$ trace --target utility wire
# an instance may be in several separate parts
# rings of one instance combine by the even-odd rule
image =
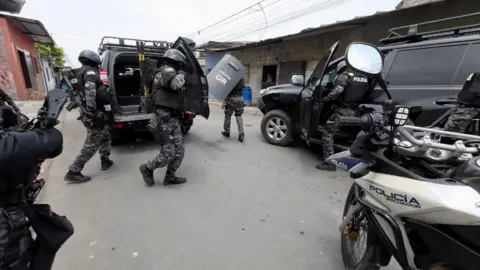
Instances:
[[[323,7],[318,5],[317,4],[316,6],[303,10],[283,19],[280,19],[269,24],[270,29],[273,26],[278,25],[286,21],[291,20],[310,14],[319,10],[319,9],[323,9]],[[249,34],[257,32],[263,29],[264,28],[260,27],[255,29],[246,31],[233,37],[225,41],[232,41],[241,37],[243,37]],[[332,8],[353,0],[339,0],[331,6],[327,8]]]
[[[225,18],[219,21],[201,29],[192,34],[188,35],[187,36],[187,37],[191,37],[191,36],[201,32],[216,25],[225,21],[239,14],[252,8],[261,3],[266,1],[267,0],[262,0],[240,11]]]
[[[208,33],[214,29],[218,29],[218,28],[226,25],[239,20],[249,15],[257,12],[262,10],[257,10],[253,7],[256,5],[262,5],[262,1],[261,1],[249,8],[251,11],[238,17],[233,20],[227,21],[227,19],[225,19],[219,23],[212,25],[187,36],[188,37],[192,37],[196,35],[201,35],[201,32],[205,32],[206,29],[208,29]],[[264,5],[262,9],[266,8],[284,0],[275,0],[274,2]],[[233,15],[229,17],[229,18],[233,16]],[[239,13],[243,12],[241,11],[242,12],[237,12]]]
[[[287,17],[292,14],[292,10],[296,12],[295,7],[297,10],[299,6],[304,9],[306,3],[310,4],[317,3],[319,0],[307,1],[303,1],[297,4],[298,0],[294,0],[286,3],[280,8],[280,11],[277,11],[277,9],[267,10],[267,6],[263,7],[265,14],[261,19],[251,20],[247,22],[239,22],[239,27],[235,27],[226,31],[215,31],[203,39],[215,40],[227,34],[235,32],[239,29],[236,28],[246,29],[250,29],[250,28],[258,26],[258,24],[265,25],[265,17],[267,18],[267,22],[270,21],[275,20],[279,18],[283,18]]]

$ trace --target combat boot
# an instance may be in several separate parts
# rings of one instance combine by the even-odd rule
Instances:
[[[226,138],[230,137],[230,132],[226,131],[222,131],[221,134],[226,137],[228,137]]]
[[[101,159],[101,170],[104,171],[108,170],[114,163],[113,162],[113,161],[108,158],[104,159]]]
[[[187,179],[183,177],[176,177],[174,172],[168,172],[167,170],[167,172],[164,179],[164,185],[166,186],[168,185],[183,184],[187,182]]]
[[[336,165],[332,164],[333,163],[328,163],[324,161],[321,161],[315,168],[319,170],[330,171],[336,171]]]
[[[144,181],[146,185],[147,186],[149,187],[154,185],[154,175],[153,171],[148,168],[147,164],[143,164],[141,165],[140,165],[139,169],[142,175]]]
[[[240,133],[238,139],[241,143],[242,142],[244,141],[244,133]]]
[[[91,177],[87,176],[85,176],[80,172],[76,172],[68,171],[64,178],[65,181],[75,183],[80,183],[87,182],[91,180]]]

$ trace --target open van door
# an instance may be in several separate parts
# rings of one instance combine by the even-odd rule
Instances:
[[[208,83],[205,75],[198,61],[189,46],[191,40],[181,37],[179,37],[171,47],[179,50],[186,55],[187,61],[185,68],[185,72],[192,76],[192,80],[187,80],[186,88],[187,92],[186,93],[185,106],[187,111],[193,112],[198,115],[202,115],[204,118],[208,119],[210,112],[208,102]]]

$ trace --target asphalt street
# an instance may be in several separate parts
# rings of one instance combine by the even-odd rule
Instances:
[[[62,178],[82,146],[85,136],[84,127],[76,120],[77,112],[66,113],[63,123],[64,153],[54,160],[41,200],[50,204],[55,212],[67,216],[75,226],[75,233],[59,252],[53,270],[95,269],[122,270],[178,269],[182,270],[269,269],[283,270],[332,269],[344,269],[341,258],[339,225],[344,201],[351,182],[346,173],[340,172],[331,173],[320,172],[314,168],[319,157],[304,147],[275,147],[263,141],[259,129],[261,116],[244,115],[246,138],[244,143],[238,142],[235,122],[232,118],[232,138],[224,138],[220,133],[223,122],[223,114],[218,107],[211,106],[212,114],[209,120],[198,118],[186,138],[186,155],[177,175],[189,178],[186,185],[165,187],[161,184],[166,169],[160,169],[155,172],[157,183],[154,187],[146,188],[137,167],[156,155],[159,149],[154,142],[138,139],[113,148],[112,157],[115,164],[108,172],[101,172],[98,154],[87,165],[83,173],[93,177],[93,181],[82,184],[67,184]]]

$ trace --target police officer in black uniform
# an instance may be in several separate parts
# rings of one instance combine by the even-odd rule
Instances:
[[[80,53],[78,60],[82,63],[82,67],[76,71],[76,76],[81,86],[83,86],[83,109],[81,109],[83,114],[81,120],[87,130],[87,137],[79,155],[76,158],[64,178],[65,181],[74,182],[85,182],[91,180],[89,176],[84,176],[81,172],[85,165],[98,150],[101,158],[101,170],[108,170],[114,163],[110,160],[111,144],[111,137],[107,126],[105,106],[111,103],[110,97],[107,91],[107,88],[100,79],[99,70],[99,66],[101,62],[100,57],[97,53],[89,50],[85,50]]]
[[[447,131],[464,133],[472,121],[473,117],[480,113],[480,72],[476,72],[469,75],[466,80],[463,87],[458,96],[457,100],[457,104],[445,124],[443,129]]]
[[[149,128],[155,136],[160,142],[160,153],[152,160],[147,163],[140,165],[139,169],[146,185],[150,186],[154,185],[153,171],[158,168],[167,166],[167,170],[163,185],[180,184],[186,183],[187,179],[182,177],[177,177],[175,174],[182,162],[185,149],[183,135],[181,129],[181,118],[185,110],[184,102],[185,98],[185,73],[182,69],[186,62],[186,57],[183,53],[176,49],[170,49],[165,52],[163,59],[164,63],[156,72],[153,84],[153,91],[151,96],[153,105],[154,117],[150,120]]]
[[[334,88],[328,95],[323,98],[322,102],[331,103],[333,110],[333,115],[328,120],[322,135],[323,149],[323,156],[324,160],[315,167],[320,170],[336,171],[336,165],[324,161],[327,158],[334,153],[334,133],[336,132],[335,128],[327,123],[332,121],[335,114],[343,116],[357,116],[358,112],[358,107],[365,98],[369,95],[369,82],[368,77],[363,74],[355,73],[347,67],[347,66],[344,60],[337,65],[337,76],[334,81]]]

